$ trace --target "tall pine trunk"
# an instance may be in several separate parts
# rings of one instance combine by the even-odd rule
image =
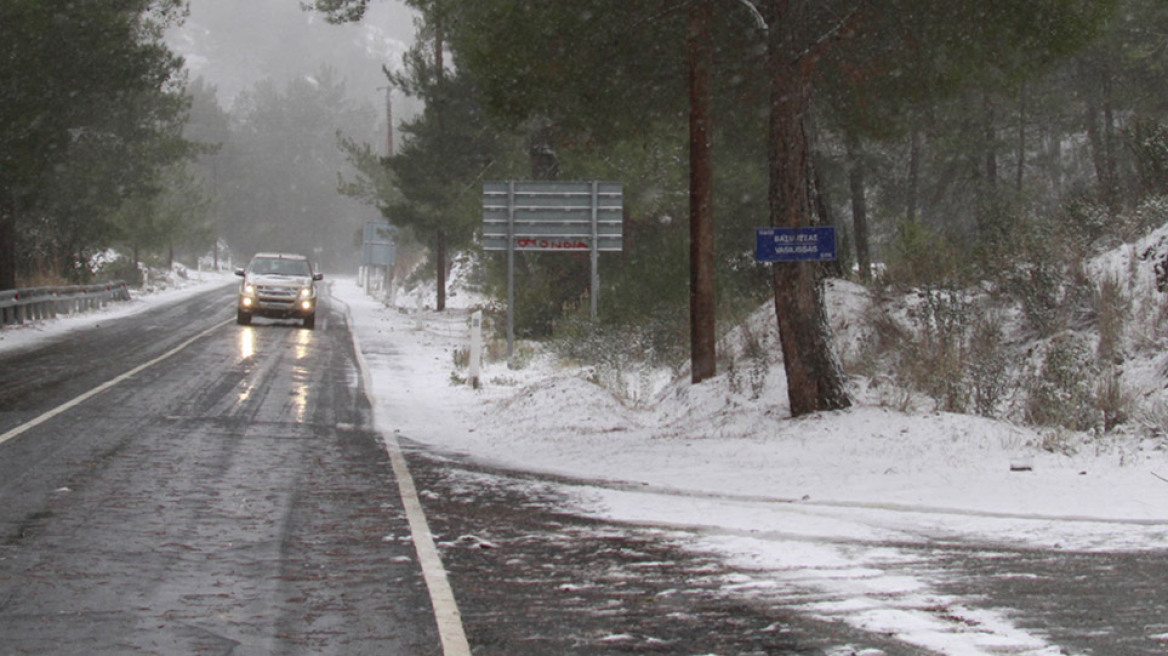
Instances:
[[[10,290],[16,288],[16,255],[15,242],[16,202],[6,194],[0,197],[0,290]]]
[[[1110,73],[1106,66],[1094,66],[1087,62],[1079,61],[1080,82],[1085,100],[1085,123],[1098,185],[1100,200],[1113,212],[1118,212],[1119,203],[1115,156],[1113,145],[1113,118],[1111,108],[1111,84]]]
[[[865,184],[865,174],[862,145],[859,138],[850,131],[846,138],[846,144],[849,168],[849,187],[853,220],[853,229],[859,277],[863,281],[870,281],[872,276]]]
[[[915,223],[918,219],[918,202],[920,191],[920,169],[922,145],[921,140],[921,131],[919,125],[920,120],[914,120],[910,129],[909,169],[906,194],[906,219],[909,224]]]
[[[811,193],[810,157],[811,151],[807,127],[809,117],[813,61],[806,51],[806,0],[769,0],[768,58],[770,94],[769,144],[768,151],[770,224],[776,227],[804,227],[812,224],[813,211]],[[848,407],[850,402],[841,368],[833,352],[826,308],[821,264],[809,262],[773,264],[775,304],[792,416]]]
[[[440,11],[435,11],[432,15],[434,27],[434,50],[437,100],[434,104],[436,117],[439,133],[439,143],[445,144],[445,125],[444,106],[445,102],[444,73],[444,27]],[[443,227],[439,226],[435,238],[436,294],[436,310],[442,313],[446,308],[446,292],[447,268],[446,235]]]
[[[1018,101],[1017,151],[1015,177],[1015,191],[1021,193],[1024,188],[1027,142],[1027,127],[1026,123],[1028,119],[1027,112],[1027,85],[1022,83],[1019,90]]]
[[[446,268],[447,256],[447,248],[445,231],[440,228],[437,232],[435,240],[435,258],[437,262],[436,277],[436,286],[437,290],[436,311],[445,311],[446,305],[447,267]]]
[[[712,130],[712,103],[713,53],[710,34],[711,7],[709,0],[697,0],[690,5],[688,48],[689,61],[690,123],[690,282],[691,354],[691,381],[696,384],[716,375],[716,318],[714,222],[712,213],[713,197]]]

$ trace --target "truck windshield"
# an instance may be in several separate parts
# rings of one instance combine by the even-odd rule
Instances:
[[[262,258],[254,261],[251,266],[251,271],[258,274],[271,275],[310,276],[311,272],[308,262],[305,260],[297,260],[278,258]]]

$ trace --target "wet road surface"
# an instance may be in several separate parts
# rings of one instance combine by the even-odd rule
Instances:
[[[0,354],[0,435],[209,330],[178,353],[0,445],[0,654],[438,654],[442,652],[428,595],[384,445],[373,431],[342,310],[324,301],[315,332],[275,321],[242,328],[232,322],[231,290],[227,289],[62,337],[43,348]],[[697,532],[613,524],[574,513],[562,482],[496,469],[431,452],[402,439],[475,655],[619,654],[927,654],[926,649],[805,612],[807,599],[824,602],[823,594],[775,586],[768,595],[735,592],[741,579],[717,557],[692,548]],[[898,567],[967,605],[1004,610],[1016,625],[1046,639],[1056,654],[1155,654],[1168,648],[1168,600],[1163,591],[1168,559],[1165,554],[1066,554],[949,543],[893,546],[909,555]]]
[[[400,532],[401,510],[383,447],[369,427],[367,403],[358,391],[349,334],[342,317],[330,310],[315,332],[280,324],[240,327],[231,322],[230,289],[155,313],[113,322],[103,329],[65,338],[50,348],[4,358],[0,400],[0,431],[4,431],[162,352],[207,326],[222,325],[178,354],[0,446],[0,654],[439,654],[428,598],[409,543],[387,538]]]

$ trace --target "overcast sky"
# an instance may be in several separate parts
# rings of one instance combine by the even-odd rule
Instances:
[[[229,110],[237,93],[268,77],[280,84],[295,76],[312,74],[325,65],[332,66],[345,80],[350,97],[382,106],[385,80],[381,67],[400,68],[402,54],[412,42],[415,29],[413,12],[398,0],[374,0],[364,21],[358,25],[329,25],[320,15],[301,10],[299,0],[190,0],[190,15],[184,26],[170,33],[168,40],[173,49],[185,57],[192,81],[201,76],[218,88],[220,103]],[[409,114],[409,103],[395,95],[395,121]]]

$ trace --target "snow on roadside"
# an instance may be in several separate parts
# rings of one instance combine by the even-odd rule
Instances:
[[[1041,449],[1042,436],[1029,428],[975,416],[934,412],[907,414],[886,407],[861,405],[849,410],[794,419],[788,418],[784,399],[764,398],[753,401],[728,389],[724,374],[697,386],[683,384],[649,407],[630,407],[590,380],[588,371],[561,367],[552,358],[539,358],[523,369],[510,370],[504,362],[485,363],[479,391],[457,381],[454,352],[468,345],[467,311],[453,308],[445,313],[388,308],[367,296],[349,279],[337,279],[331,292],[351,307],[358,336],[373,369],[381,427],[435,447],[542,471],[703,494],[828,506],[943,511],[960,518],[976,515],[1025,519],[1072,519],[1168,526],[1168,481],[1168,452],[1156,442],[1099,440],[1095,447],[1070,456]]]
[[[1043,639],[1012,626],[1005,611],[976,608],[977,602],[938,593],[920,552],[885,546],[955,540],[1068,550],[1137,550],[1162,548],[1168,532],[1168,458],[1160,442],[1094,440],[1093,447],[1068,455],[1042,450],[1043,436],[1027,428],[978,417],[934,412],[905,414],[876,404],[791,420],[773,379],[758,399],[733,387],[725,374],[695,386],[684,383],[667,388],[657,403],[630,405],[590,380],[590,373],[538,357],[522,369],[511,370],[502,362],[485,364],[478,391],[459,380],[454,354],[468,345],[468,311],[459,307],[440,314],[420,307],[390,308],[366,296],[351,280],[334,280],[332,294],[351,308],[355,332],[370,365],[378,428],[434,448],[516,468],[553,473],[581,481],[571,489],[578,511],[616,522],[684,529],[694,536],[691,549],[718,554],[739,574],[726,580],[726,593],[782,598],[811,615],[846,623],[945,654],[1062,654]],[[833,286],[828,302],[847,305],[848,284]]]
[[[566,475],[582,482],[568,489],[579,511],[616,522],[685,529],[695,550],[718,554],[736,574],[726,579],[725,593],[779,598],[808,614],[846,623],[945,654],[1062,653],[1009,623],[1008,612],[982,609],[974,601],[941,594],[919,552],[885,545],[977,540],[1003,546],[1089,551],[1158,549],[1168,538],[1168,462],[1162,443],[1119,437],[1089,440],[1074,456],[1042,450],[1042,435],[1023,427],[977,417],[931,412],[904,413],[870,402],[849,410],[795,419],[787,417],[780,373],[769,377],[759,398],[733,385],[724,374],[695,387],[683,381],[666,387],[655,403],[628,404],[591,380],[590,373],[538,356],[520,370],[499,362],[486,363],[478,391],[460,381],[454,353],[467,346],[469,293],[459,293],[452,310],[436,314],[410,296],[410,308],[391,308],[365,295],[352,279],[331,277],[325,281],[333,298],[347,306],[372,378],[378,428],[434,448],[520,468]],[[94,313],[0,329],[0,350],[15,349],[183,298],[236,280],[229,274],[202,274],[176,288],[142,295]],[[838,309],[857,301],[853,287],[835,284],[828,302]]]
[[[217,272],[200,272],[184,270],[184,276],[174,275],[168,277],[165,287],[157,286],[147,290],[130,288],[131,301],[112,303],[101,309],[53,319],[30,321],[19,325],[0,326],[0,351],[20,350],[69,333],[94,329],[106,321],[133,315],[155,306],[178,302],[212,288],[225,286],[237,280],[232,274]]]

